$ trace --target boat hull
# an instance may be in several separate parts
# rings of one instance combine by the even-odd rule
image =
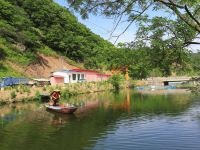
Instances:
[[[47,104],[46,108],[47,110],[56,112],[66,114],[70,114],[74,113],[77,109],[77,107],[71,106],[69,107],[65,106],[67,107],[55,106],[48,106]]]

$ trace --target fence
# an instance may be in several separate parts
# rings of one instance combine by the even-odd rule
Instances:
[[[29,83],[29,79],[25,78],[18,78],[10,77],[6,77],[4,78],[0,78],[0,88],[7,87],[8,86],[12,86],[22,84],[28,84]]]

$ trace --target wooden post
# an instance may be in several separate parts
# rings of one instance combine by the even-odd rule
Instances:
[[[114,74],[115,72],[113,65],[112,64],[112,68],[111,73]]]
[[[127,65],[126,67],[126,72],[125,77],[127,82],[129,80],[128,67]]]

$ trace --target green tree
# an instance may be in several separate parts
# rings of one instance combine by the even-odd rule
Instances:
[[[167,9],[171,14],[173,13],[187,24],[192,28],[198,32],[200,32],[200,19],[199,15],[200,11],[199,6],[200,1],[198,0],[179,0],[175,1],[171,0],[134,0],[129,1],[125,0],[103,0],[99,1],[81,0],[76,1],[72,0],[67,0],[69,4],[71,4],[75,10],[80,12],[80,13],[84,18],[88,18],[88,13],[99,14],[101,14],[107,16],[113,16],[116,18],[120,18],[123,16],[128,16],[128,20],[130,23],[136,20],[139,20],[147,15],[146,11],[150,9],[153,10],[165,10]]]
[[[109,78],[109,81],[113,86],[115,90],[115,91],[119,91],[119,90],[123,83],[124,79],[124,77],[122,75],[118,74],[113,74],[115,75],[111,75],[113,76]]]
[[[149,54],[151,61],[152,66],[155,68],[160,68],[163,73],[163,75],[167,76],[172,74],[170,73],[173,71],[178,72],[181,70],[187,69],[186,67],[189,62],[190,52],[187,48],[186,46],[188,45],[188,41],[190,41],[195,38],[196,33],[193,29],[189,28],[187,24],[186,24],[180,20],[177,22],[178,21],[174,21],[161,17],[154,17],[148,25],[142,23],[138,30],[137,34],[137,38],[136,42],[140,42],[138,43],[144,42],[144,44],[142,44],[149,48]],[[186,33],[184,32],[187,31]]]

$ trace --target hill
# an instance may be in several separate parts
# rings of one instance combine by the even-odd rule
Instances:
[[[0,77],[5,76],[29,76],[31,77],[42,76],[46,77],[49,72],[59,67],[62,57],[62,65],[68,66],[70,68],[81,66],[77,64],[84,64],[84,68],[101,69],[105,69],[109,60],[109,53],[116,48],[110,43],[92,32],[82,24],[77,21],[76,17],[65,8],[50,0],[0,0]],[[43,69],[46,73],[42,74]]]

